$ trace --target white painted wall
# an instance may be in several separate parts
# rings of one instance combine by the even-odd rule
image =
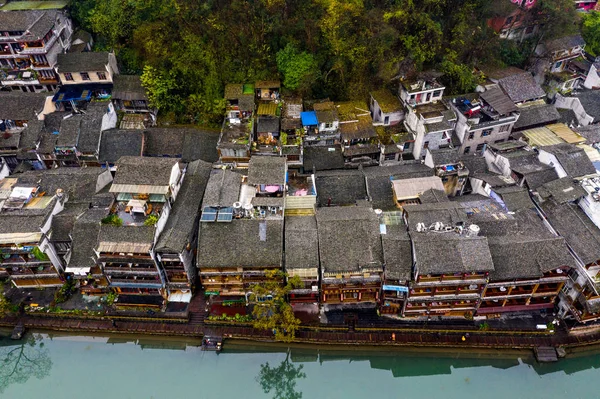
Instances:
[[[577,118],[580,125],[586,126],[594,122],[594,118],[587,114],[585,110],[581,104],[579,99],[575,97],[565,97],[559,94],[555,95],[555,107],[558,108],[569,109],[573,110]]]
[[[595,66],[596,65],[592,64],[589,71],[587,76],[583,84],[584,88],[589,89],[597,88],[600,87],[600,76],[598,70]]]
[[[542,149],[539,149],[538,157],[539,161],[547,165],[554,167],[555,170],[559,178],[567,177],[567,174],[562,166],[556,157],[556,156]]]

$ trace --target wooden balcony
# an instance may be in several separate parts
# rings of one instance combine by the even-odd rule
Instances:
[[[106,274],[132,274],[147,275],[151,275],[158,274],[158,270],[155,268],[131,267],[105,267],[104,270]]]

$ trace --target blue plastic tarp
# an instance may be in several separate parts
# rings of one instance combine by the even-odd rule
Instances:
[[[308,111],[304,112],[301,112],[300,117],[301,115],[301,119],[303,126],[316,126],[318,125],[317,116],[315,111]]]

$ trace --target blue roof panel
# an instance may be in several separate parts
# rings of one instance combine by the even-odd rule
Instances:
[[[301,119],[303,126],[314,126],[318,125],[317,116],[315,111],[305,111],[307,112],[302,112],[300,113]]]

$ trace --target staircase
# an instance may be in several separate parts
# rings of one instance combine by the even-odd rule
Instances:
[[[316,196],[312,195],[305,196],[289,196],[285,197],[285,216],[305,216],[314,215],[314,210],[316,202]]]
[[[195,326],[199,326],[203,325],[206,314],[205,310],[206,306],[206,301],[203,292],[198,292],[192,299],[189,305],[189,316],[190,314],[189,324]]]

